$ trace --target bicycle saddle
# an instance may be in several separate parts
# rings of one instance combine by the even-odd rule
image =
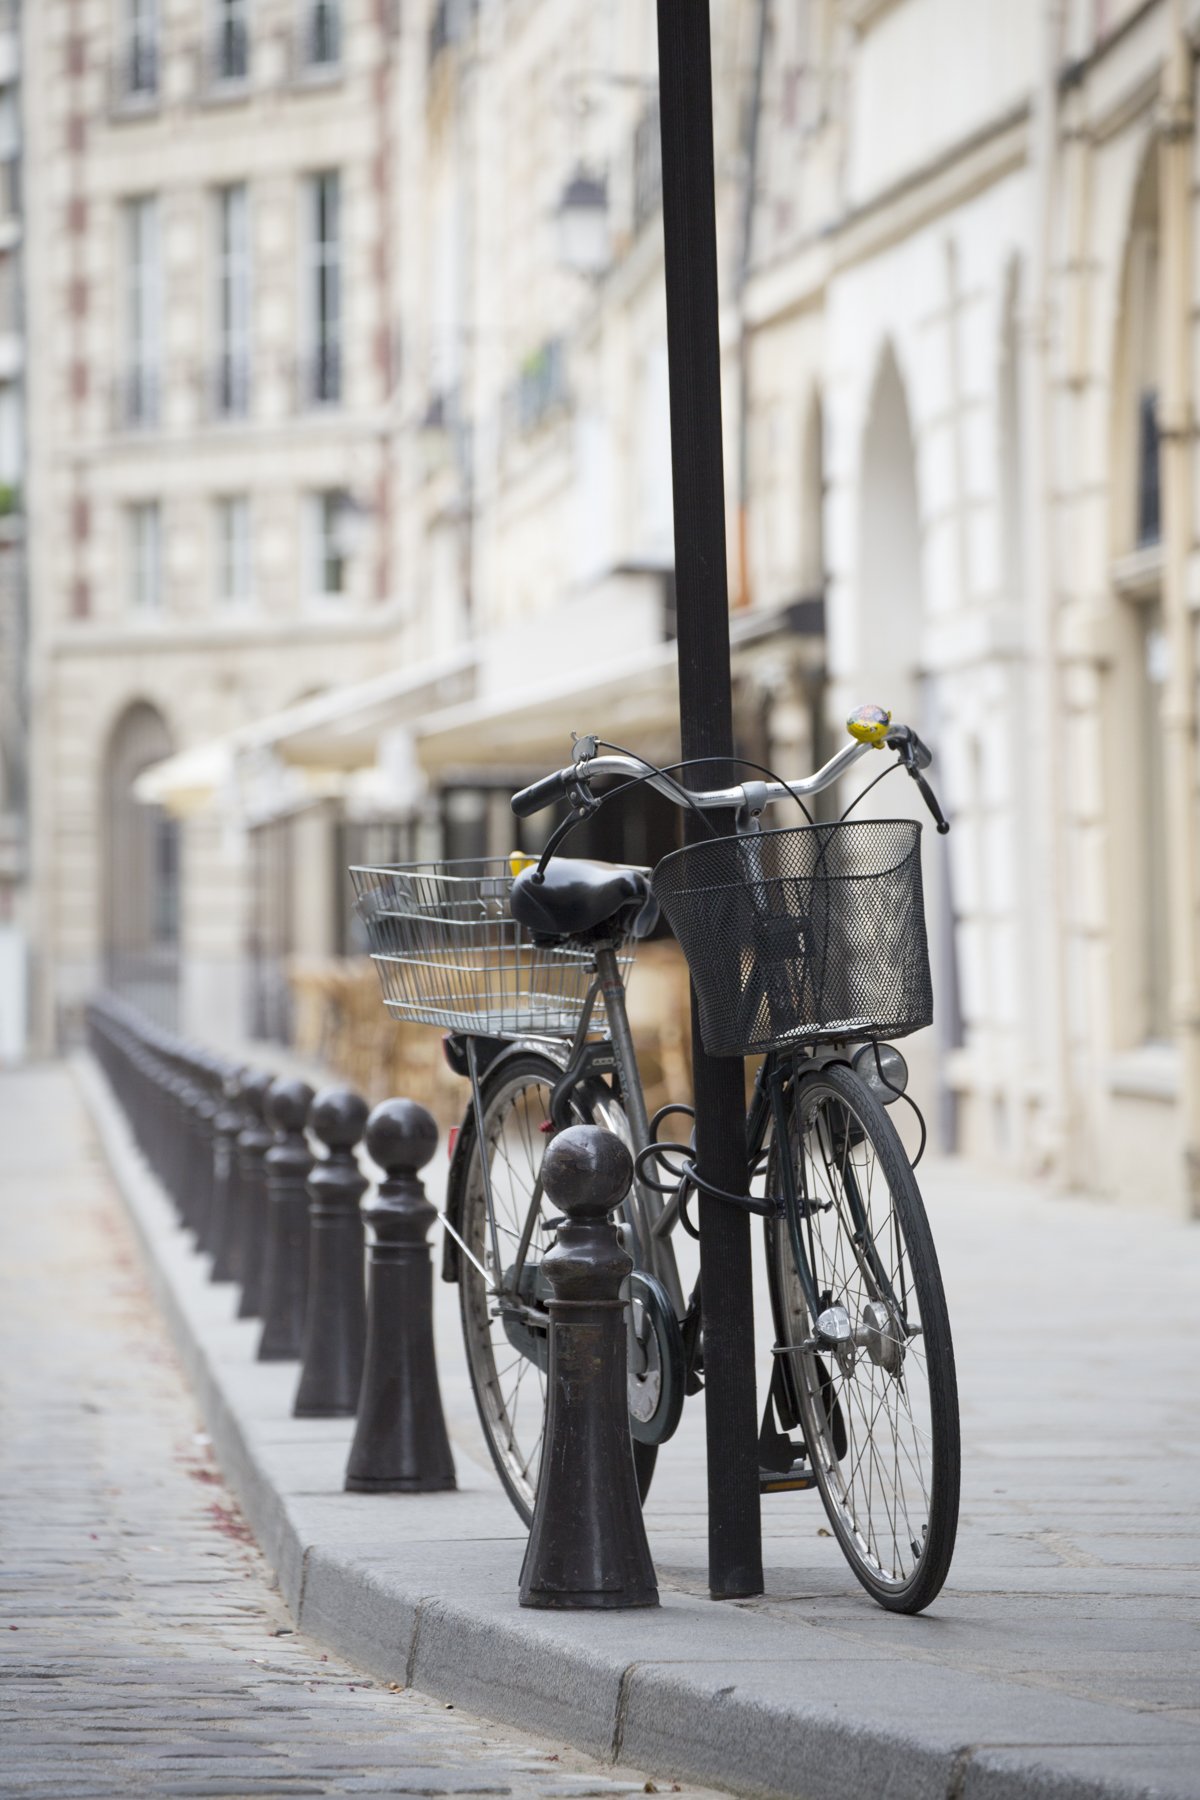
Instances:
[[[556,858],[550,861],[542,881],[535,881],[536,869],[530,866],[515,878],[510,897],[511,916],[540,938],[631,935],[644,938],[654,927],[660,914],[645,871],[632,867],[571,858]]]

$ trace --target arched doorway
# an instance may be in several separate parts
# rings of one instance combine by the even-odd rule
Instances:
[[[1162,716],[1167,668],[1167,644],[1163,619],[1158,414],[1161,363],[1160,290],[1160,207],[1157,147],[1147,153],[1135,190],[1125,257],[1114,364],[1111,429],[1113,487],[1110,508],[1115,654],[1106,679],[1106,781],[1113,827],[1110,875],[1112,909],[1115,1047],[1121,1051],[1170,1042],[1169,879],[1165,805],[1165,741]]]
[[[139,803],[133,791],[136,778],[148,767],[172,753],[171,737],[162,715],[149,703],[135,702],[122,714],[112,732],[104,765],[101,810],[103,881],[103,946],[105,983],[162,1024],[175,1025],[178,1011],[180,857],[178,824],[161,807]]]
[[[893,349],[889,344],[881,357],[871,395],[863,441],[859,504],[858,583],[854,677],[859,699],[887,706],[895,717],[913,725],[937,751],[937,693],[921,669],[924,620],[921,519],[915,442],[905,387]],[[862,800],[858,816],[915,817],[925,825],[923,871],[935,1001],[935,1026],[907,1042],[905,1052],[913,1068],[913,1094],[937,1099],[936,1115],[929,1115],[935,1137],[943,1149],[953,1149],[958,1141],[955,1091],[946,1078],[946,1055],[963,1042],[949,859],[944,841],[936,836],[915,788],[899,773]],[[861,775],[864,783],[880,772],[868,766]]]

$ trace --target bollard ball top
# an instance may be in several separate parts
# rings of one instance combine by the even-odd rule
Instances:
[[[633,1162],[628,1148],[615,1133],[595,1125],[579,1125],[566,1128],[553,1137],[543,1159],[542,1174],[545,1190],[551,1202],[570,1218],[605,1217],[626,1197],[633,1179]]]
[[[236,1102],[241,1096],[244,1085],[251,1075],[251,1071],[248,1066],[227,1062],[223,1080],[223,1092],[227,1100]]]
[[[334,1086],[323,1089],[317,1093],[310,1106],[308,1124],[317,1139],[331,1150],[350,1150],[362,1139],[369,1111],[366,1101],[353,1089],[343,1086]]]
[[[303,1132],[314,1092],[307,1083],[296,1079],[279,1079],[272,1083],[266,1096],[265,1115],[268,1123],[281,1133]]]
[[[423,1106],[403,1098],[385,1100],[372,1110],[367,1120],[365,1131],[366,1149],[372,1161],[389,1175],[395,1172],[420,1169],[430,1161],[437,1148],[438,1130],[432,1115]]]
[[[251,1113],[260,1118],[264,1117],[264,1108],[267,1095],[274,1082],[274,1076],[265,1070],[252,1068],[244,1072],[240,1085],[241,1094]]]

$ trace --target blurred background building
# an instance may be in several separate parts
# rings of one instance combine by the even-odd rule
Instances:
[[[17,1059],[24,1050],[27,1027],[29,947],[27,904],[28,842],[28,618],[25,567],[24,492],[24,360],[21,32],[19,0],[4,0],[0,7],[0,1064]]]
[[[654,9],[636,0],[42,0],[25,10],[29,359],[35,1041],[68,1037],[83,996],[104,979],[204,1036],[303,1033],[357,941],[344,869],[351,860],[504,853],[521,841],[506,804],[513,786],[563,761],[571,729],[596,730],[656,757],[674,751],[673,560]],[[927,849],[938,1022],[913,1051],[940,1144],[1174,1211],[1200,1212],[1200,994],[1197,950],[1195,316],[1195,66],[1200,4],[1168,0],[713,0],[735,712],[742,753],[791,773],[830,753],[850,704],[881,700],[934,743],[955,831]],[[599,819],[575,841],[592,854],[651,860],[672,844],[676,822],[650,803]],[[895,781],[865,804],[911,810]]]

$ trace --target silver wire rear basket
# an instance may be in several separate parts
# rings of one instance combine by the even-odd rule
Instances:
[[[593,948],[582,944],[542,946],[510,915],[509,899],[514,877],[507,857],[352,868],[357,912],[366,930],[369,950],[380,976],[385,1007],[396,1018],[476,1035],[574,1038],[593,979]],[[588,1025],[589,1035],[603,1036],[606,1027],[599,997]],[[622,945],[619,958],[626,968],[632,961],[632,951]]]

